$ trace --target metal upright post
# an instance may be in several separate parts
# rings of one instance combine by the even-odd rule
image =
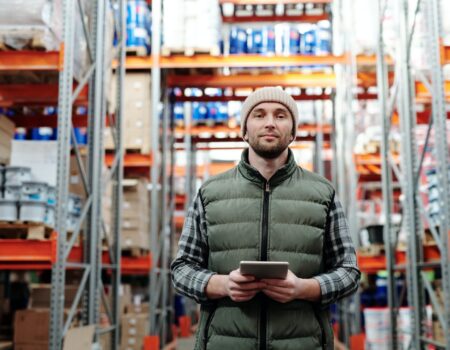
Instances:
[[[397,339],[397,323],[396,319],[398,305],[396,301],[396,292],[395,271],[394,267],[395,245],[392,235],[392,225],[391,221],[392,207],[392,190],[391,186],[392,182],[391,170],[389,164],[389,152],[390,116],[387,111],[388,89],[387,68],[385,58],[383,38],[382,11],[382,5],[381,0],[378,0],[378,24],[377,55],[377,83],[379,107],[381,117],[383,134],[381,146],[382,162],[382,181],[383,203],[383,212],[385,217],[384,228],[384,242],[386,254],[386,258],[388,286],[388,303],[390,319],[389,348],[395,350],[398,348]]]
[[[94,29],[93,34],[93,41],[95,49],[94,58],[96,66],[95,72],[89,87],[89,107],[90,111],[89,116],[89,174],[88,176],[90,185],[92,201],[91,210],[89,215],[86,235],[88,248],[86,257],[91,267],[91,272],[89,277],[88,300],[87,308],[88,324],[97,324],[99,320],[101,265],[101,241],[100,237],[101,225],[101,218],[100,213],[101,207],[102,185],[102,162],[98,160],[103,158],[102,156],[101,141],[103,137],[102,128],[105,116],[104,112],[104,83],[103,78],[104,56],[104,31],[105,3],[101,0],[97,0],[93,6],[93,12],[92,21]]]
[[[63,13],[64,19],[63,23],[64,43],[64,48],[61,53],[63,56],[63,68],[59,76],[58,119],[58,126],[57,177],[56,212],[55,229],[58,233],[57,258],[56,264],[52,268],[51,305],[50,335],[49,344],[49,349],[54,350],[60,350],[62,345],[64,297],[65,273],[65,250],[67,235],[66,218],[68,209],[66,204],[68,200],[70,139],[71,122],[72,112],[72,88],[74,61],[74,33],[75,29],[74,16],[75,13],[74,0],[66,0],[63,4]]]
[[[161,249],[160,238],[159,210],[160,206],[159,199],[161,162],[160,157],[159,143],[160,131],[160,98],[161,70],[159,64],[161,29],[161,20],[162,0],[153,0],[152,5],[152,113],[151,117],[152,123],[151,137],[152,143],[151,191],[151,197],[150,248],[152,252],[152,268],[150,272],[149,290],[150,306],[150,335],[155,336],[159,336],[158,314],[159,312],[161,285],[161,275],[158,267],[160,262]]]
[[[187,213],[192,200],[191,194],[192,184],[192,155],[193,151],[192,146],[192,106],[191,102],[185,102],[184,105],[184,110],[185,132],[184,140],[186,159],[185,187],[185,212]]]
[[[125,72],[125,37],[126,15],[125,0],[118,0],[119,10],[119,50],[118,55],[119,61],[119,65],[116,71],[117,75],[116,108],[115,118],[116,134],[116,150],[115,155],[118,159],[117,167],[114,172],[113,205],[113,223],[112,227],[113,233],[113,252],[115,257],[112,284],[112,312],[116,327],[113,331],[112,346],[112,350],[116,350],[119,345],[120,303],[120,297],[119,293],[121,281],[121,241],[120,237],[122,224],[123,180],[123,127],[124,123],[123,114],[123,96],[124,94],[123,87]]]
[[[422,289],[421,276],[418,269],[420,239],[421,226],[417,210],[416,197],[416,188],[414,178],[416,166],[416,156],[417,150],[415,142],[414,128],[416,119],[413,100],[413,88],[410,71],[410,61],[408,25],[408,0],[396,1],[397,6],[396,10],[399,26],[399,31],[398,58],[396,62],[399,66],[399,94],[398,105],[400,117],[400,125],[403,137],[402,144],[402,171],[403,175],[402,184],[402,191],[405,197],[403,205],[403,210],[404,220],[409,237],[408,242],[408,255],[407,272],[409,285],[408,288],[408,300],[411,307],[412,333],[412,349],[421,349],[422,320],[424,320],[423,290]]]
[[[162,194],[161,213],[162,221],[160,238],[160,243],[162,246],[161,273],[162,286],[161,317],[162,324],[161,339],[162,344],[165,344],[167,340],[168,322],[167,306],[168,302],[168,289],[170,281],[169,276],[169,256],[168,251],[170,236],[170,229],[169,222],[170,218],[168,205],[169,201],[169,186],[168,167],[167,163],[169,150],[168,139],[168,126],[170,115],[168,96],[166,91],[164,94],[164,106],[162,126]]]
[[[441,26],[440,15],[440,0],[428,0],[426,4],[428,28],[428,34],[429,54],[431,66],[432,91],[430,91],[432,98],[432,110],[435,126],[435,140],[437,167],[437,179],[439,186],[439,207],[440,213],[438,222],[440,235],[440,244],[439,244],[441,259],[442,283],[444,294],[444,311],[439,320],[445,323],[442,324],[443,332],[446,336],[445,344],[447,349],[450,349],[450,244],[450,198],[450,188],[449,179],[450,173],[448,149],[449,145],[447,137],[447,117],[445,107],[444,85],[441,62],[440,49]]]
[[[318,174],[324,176],[323,148],[323,109],[318,107],[323,107],[323,101],[313,101],[313,109],[314,117],[316,124],[317,128],[315,140],[315,164],[316,162],[315,170]]]

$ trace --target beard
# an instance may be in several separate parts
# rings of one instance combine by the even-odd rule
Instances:
[[[262,158],[269,159],[274,159],[280,156],[288,147],[291,141],[288,134],[287,136],[283,137],[276,138],[272,143],[266,142],[261,138],[257,136],[251,137],[249,138],[248,142],[250,146],[256,154]]]

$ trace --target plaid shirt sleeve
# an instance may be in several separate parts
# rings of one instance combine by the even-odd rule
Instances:
[[[321,304],[325,307],[351,294],[356,291],[359,285],[360,275],[361,275],[357,265],[356,255],[350,234],[346,218],[340,201],[336,197],[329,208],[328,223],[328,228],[325,233],[324,249],[325,269],[325,273],[314,277],[319,282],[321,290]]]
[[[199,303],[203,303],[208,301],[205,291],[206,286],[211,276],[215,273],[207,269],[208,253],[208,246],[206,232],[206,225],[203,205],[200,194],[198,193],[186,216],[181,236],[179,242],[177,256],[171,265],[172,279],[175,289],[180,293],[188,297],[192,298]]]

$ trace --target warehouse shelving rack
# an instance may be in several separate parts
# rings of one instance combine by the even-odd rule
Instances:
[[[119,311],[118,298],[121,270],[125,273],[146,273],[152,267],[148,257],[140,259],[120,258],[120,209],[122,185],[122,86],[125,59],[124,50],[125,17],[124,0],[117,0],[121,21],[116,24],[119,38],[118,53],[119,82],[117,86],[117,107],[114,118],[108,118],[108,122],[115,129],[116,152],[109,171],[105,177],[101,177],[104,155],[102,142],[106,111],[106,101],[104,79],[107,69],[111,66],[104,56],[105,21],[106,7],[111,3],[103,1],[92,2],[91,25],[89,29],[84,20],[83,1],[66,0],[63,9],[63,44],[58,52],[47,52],[13,51],[0,53],[0,71],[18,70],[59,72],[59,85],[5,85],[0,87],[1,104],[5,106],[35,105],[39,106],[58,105],[58,116],[46,118],[46,123],[39,116],[25,118],[17,117],[17,126],[38,127],[47,123],[58,128],[57,151],[57,198],[55,231],[49,241],[32,241],[9,239],[0,241],[2,255],[0,262],[1,269],[16,270],[39,270],[52,269],[50,338],[49,345],[50,350],[61,350],[64,337],[82,299],[83,324],[99,325],[100,298],[108,316],[110,326],[106,328],[97,328],[96,335],[112,332],[113,338],[111,344],[112,349],[117,349],[119,342]],[[72,142],[87,198],[74,233],[69,240],[66,223],[69,182],[69,162]],[[86,75],[77,84],[73,80],[75,27],[75,16],[81,16],[90,62]],[[67,321],[63,323],[65,275],[67,269],[83,270],[83,274],[74,303],[71,307]],[[110,181],[114,182],[113,223],[110,238],[106,237],[104,225],[101,218],[101,199],[105,185]],[[82,163],[80,150],[77,144],[73,126],[89,126],[88,168],[86,172]],[[102,273],[107,274],[111,280],[110,297],[111,303],[107,302],[102,281]],[[72,114],[73,104],[89,106],[88,117]],[[102,251],[101,236],[108,241],[108,251]],[[73,245],[80,236],[84,238],[82,247]]]
[[[394,70],[396,74],[388,73],[388,65],[392,64],[386,60],[383,38],[383,19],[386,3],[379,0],[379,23],[377,57],[377,86],[383,133],[381,155],[355,155],[360,181],[366,176],[371,180],[376,179],[382,183],[384,224],[384,237],[386,256],[371,257],[359,256],[358,262],[362,272],[373,273],[386,269],[388,278],[388,304],[390,312],[390,328],[389,349],[402,348],[397,338],[401,331],[396,327],[401,303],[396,287],[395,272],[406,272],[408,291],[408,301],[411,311],[411,333],[412,341],[408,348],[421,349],[430,344],[440,348],[450,349],[449,328],[450,317],[449,308],[450,293],[449,258],[449,227],[448,216],[449,204],[447,170],[448,162],[448,143],[446,131],[446,123],[449,115],[444,109],[450,90],[447,82],[443,80],[442,65],[449,64],[449,48],[440,46],[440,34],[439,1],[418,2],[416,8],[411,8],[406,0],[395,2],[395,20],[397,24],[398,39]],[[419,177],[422,171],[424,157],[434,123],[434,128],[437,171],[439,175],[439,203],[442,210],[439,227],[434,227],[430,220],[419,195]],[[431,65],[429,71],[424,72],[411,67],[411,41],[414,34],[417,14],[424,11],[426,16],[428,51]],[[394,176],[401,185],[402,192],[405,197],[403,204],[403,218],[408,236],[408,248],[404,251],[398,249],[397,242],[397,233],[392,220]],[[443,328],[443,333],[447,334],[446,343],[442,345],[426,335],[425,293],[427,294]],[[441,268],[444,296],[444,308],[438,307],[436,294],[423,271],[434,268]],[[400,154],[395,154],[390,150],[389,139],[391,126],[399,123],[402,139],[402,148]],[[417,124],[428,124],[428,130],[423,153],[418,154],[416,142],[415,129]],[[424,229],[425,225],[429,227],[436,245],[423,245]],[[415,104],[431,104],[432,108],[419,113],[415,110]],[[410,28],[411,18],[414,24]]]

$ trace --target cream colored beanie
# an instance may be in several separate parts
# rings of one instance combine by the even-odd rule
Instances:
[[[268,102],[275,102],[279,103],[283,105],[287,108],[291,115],[294,123],[294,127],[292,133],[295,138],[296,134],[299,117],[297,105],[294,99],[280,88],[276,87],[265,87],[256,90],[249,95],[244,102],[242,106],[241,113],[241,129],[242,137],[245,135],[247,118],[251,112],[258,104]]]

